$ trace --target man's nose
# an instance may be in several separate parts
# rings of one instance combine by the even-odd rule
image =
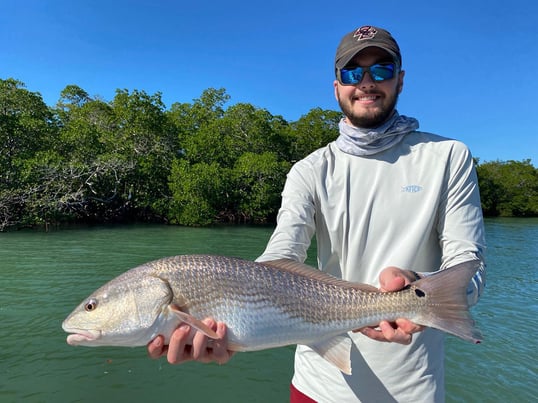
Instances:
[[[373,79],[369,71],[365,72],[364,72],[363,76],[358,86],[362,89],[370,89],[375,87],[376,83]]]

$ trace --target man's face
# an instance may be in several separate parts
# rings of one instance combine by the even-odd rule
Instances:
[[[372,128],[377,127],[384,123],[391,115],[397,103],[398,95],[402,90],[403,84],[404,71],[400,71],[391,79],[380,81],[375,81],[367,71],[363,76],[361,82],[355,85],[342,85],[338,80],[334,80],[335,96],[346,118],[346,122],[353,126],[363,128]],[[382,49],[374,47],[369,47],[358,53],[348,64],[345,68],[356,67],[368,67],[377,63],[392,62],[390,55]]]

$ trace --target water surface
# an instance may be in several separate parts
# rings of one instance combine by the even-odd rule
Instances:
[[[169,255],[199,253],[219,254],[253,259],[260,255],[272,231],[271,227],[239,227],[189,228],[166,226],[126,226],[122,227],[101,227],[44,232],[24,231],[0,234],[0,402],[112,402],[119,401],[142,402],[282,402],[287,400],[289,383],[293,369],[293,347],[238,354],[225,366],[191,363],[178,366],[169,365],[163,360],[155,361],[147,359],[145,348],[93,348],[68,346],[60,323],[80,301],[100,285],[127,269],[147,261]],[[538,391],[536,386],[537,372],[535,326],[538,309],[538,219],[500,219],[487,221],[488,251],[488,284],[486,293],[473,313],[485,336],[484,344],[473,345],[451,337],[447,337],[447,402],[480,402],[533,401]]]

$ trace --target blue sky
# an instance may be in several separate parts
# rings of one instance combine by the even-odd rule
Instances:
[[[0,79],[12,77],[25,83],[28,90],[41,93],[47,105],[54,105],[67,84],[76,84],[90,94],[108,101],[113,99],[116,89],[143,90],[150,94],[160,92],[167,107],[176,102],[191,102],[207,88],[225,88],[231,103],[247,102],[293,122],[314,107],[338,110],[332,87],[334,54],[341,36],[361,25],[376,25],[388,29],[400,43],[406,77],[398,107],[399,113],[417,118],[423,130],[462,140],[481,161],[531,159],[534,166],[538,167],[538,124],[533,113],[538,113],[538,3],[534,0],[450,0],[439,6],[430,0],[413,1],[379,0],[370,2],[299,0],[246,1],[240,0],[217,1],[65,0],[2,0],[0,10]]]

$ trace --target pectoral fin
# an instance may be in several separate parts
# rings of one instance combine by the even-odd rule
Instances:
[[[351,362],[350,358],[351,350],[351,340],[348,335],[342,335],[308,346],[326,360],[334,365],[347,375],[351,375]]]
[[[207,336],[213,339],[220,339],[220,337],[210,328],[198,319],[182,311],[178,307],[174,305],[170,305],[169,307],[172,313],[179,317],[181,321],[186,323],[195,328],[203,333]]]

